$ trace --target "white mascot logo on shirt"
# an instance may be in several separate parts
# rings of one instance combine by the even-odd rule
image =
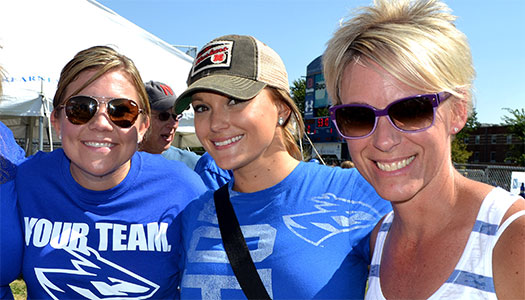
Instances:
[[[360,201],[355,201],[337,197],[333,194],[328,193],[313,198],[312,201],[316,203],[315,207],[315,211],[293,215],[283,216],[284,223],[295,235],[309,243],[318,246],[327,239],[338,234],[367,227],[373,226],[373,221],[378,219],[381,215],[377,210],[368,204]],[[356,208],[352,211],[348,211],[349,203]]]
[[[109,251],[116,253],[143,251],[152,252],[171,252],[171,247],[167,238],[168,223],[162,222],[153,222],[145,224],[121,224],[102,222],[95,223],[91,228],[87,223],[51,221],[46,219],[24,217],[25,241],[27,247],[41,248],[42,255],[51,255],[45,261],[53,262],[53,257],[57,258],[57,263],[53,267],[48,264],[34,267],[36,278],[46,292],[54,299],[60,299],[67,295],[74,298],[97,299],[144,299],[152,296],[160,289],[159,285],[105,258],[100,254]],[[94,235],[98,236],[98,248],[88,247],[88,238]]]
[[[35,273],[38,280],[47,293],[54,299],[61,299],[60,294],[72,294],[71,289],[81,297],[88,299],[121,299],[145,299],[151,297],[159,289],[158,285],[136,274],[101,257],[97,251],[88,247],[88,254],[65,248],[64,250],[76,258],[71,259],[72,269],[44,268],[35,268]],[[53,280],[53,274],[58,274],[63,279],[65,274],[71,274],[71,281],[61,282],[63,280]],[[90,280],[83,279],[75,280],[75,276],[84,276],[90,278]]]

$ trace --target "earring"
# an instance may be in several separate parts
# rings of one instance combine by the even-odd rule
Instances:
[[[454,129],[455,134],[456,132],[457,134],[459,130],[456,126]]]
[[[278,124],[281,126],[283,126],[284,122],[284,118],[280,116],[278,120]]]

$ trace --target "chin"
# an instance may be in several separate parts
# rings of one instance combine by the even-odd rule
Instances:
[[[406,186],[401,187],[397,190],[396,188],[391,186],[388,190],[384,189],[377,190],[378,194],[384,199],[394,203],[400,203],[405,202],[413,198],[417,193],[418,192]]]

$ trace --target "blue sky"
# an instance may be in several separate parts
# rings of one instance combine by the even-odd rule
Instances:
[[[196,46],[200,49],[208,41],[219,36],[232,33],[253,35],[273,48],[282,58],[288,70],[290,84],[296,79],[306,75],[306,66],[324,51],[326,43],[338,25],[340,19],[348,15],[349,11],[357,7],[370,4],[371,0],[215,0],[96,0],[100,3],[170,44]],[[509,115],[503,108],[525,108],[525,0],[444,0],[458,17],[456,26],[467,35],[470,43],[477,75],[475,82],[475,108],[479,122],[499,124],[503,115]]]

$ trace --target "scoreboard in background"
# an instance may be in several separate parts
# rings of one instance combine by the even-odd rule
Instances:
[[[310,152],[312,158],[319,154],[325,158],[337,157],[337,160],[347,159],[349,155],[344,139],[340,138],[334,125],[328,116],[324,116],[328,113],[328,108],[331,104],[331,100],[327,92],[325,80],[323,75],[322,60],[322,56],[319,56],[310,63],[307,67],[306,78],[306,84],[304,108],[304,114],[305,130],[308,137],[312,142],[312,146],[317,150]]]
[[[329,117],[316,117],[314,118],[307,118],[304,120],[305,124],[305,130],[309,137],[314,143],[331,142],[342,142],[342,140],[338,134],[334,126]]]

